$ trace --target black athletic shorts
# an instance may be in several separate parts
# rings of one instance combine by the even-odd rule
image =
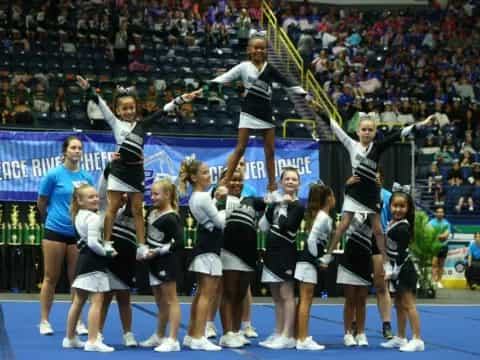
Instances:
[[[43,238],[47,240],[61,242],[65,243],[68,245],[73,245],[77,243],[77,240],[75,236],[70,236],[66,235],[47,229],[45,229],[45,233]]]

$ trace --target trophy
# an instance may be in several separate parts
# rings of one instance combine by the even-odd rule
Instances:
[[[303,251],[304,249],[306,234],[307,234],[306,229],[306,222],[307,221],[303,220],[301,222],[299,231],[296,239],[297,245],[297,251]]]
[[[186,244],[185,248],[188,249],[192,249],[195,241],[196,233],[194,226],[193,228],[194,223],[194,219],[189,212],[186,221],[187,226],[186,229],[186,233],[184,237],[185,240],[186,238]]]
[[[13,205],[10,216],[10,223],[7,224],[7,241],[8,245],[21,245],[22,241],[21,236],[22,238],[22,225],[19,221],[19,216],[18,205]]]
[[[346,248],[345,247],[346,239],[346,235],[344,234],[342,237],[340,242],[338,243],[336,251],[337,250]],[[340,224],[342,216],[339,212],[338,214],[337,212],[336,217],[335,227],[338,228]]]
[[[30,245],[40,245],[41,234],[41,230],[39,225],[36,219],[36,205],[29,205],[29,211],[27,216],[28,222],[24,227],[23,235],[24,243]]]

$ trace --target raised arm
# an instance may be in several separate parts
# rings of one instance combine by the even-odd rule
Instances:
[[[213,82],[221,84],[230,83],[241,78],[242,70],[243,72],[244,63],[240,63],[232,68],[226,72],[214,78],[212,81]]]

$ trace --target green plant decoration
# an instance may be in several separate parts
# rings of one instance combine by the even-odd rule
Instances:
[[[435,292],[431,276],[432,274],[432,259],[438,252],[442,246],[442,244],[438,239],[438,235],[444,232],[446,229],[441,227],[435,228],[430,225],[428,215],[423,211],[417,211],[415,215],[415,221],[414,236],[412,244],[410,246],[410,250],[413,255],[413,259],[417,267],[419,286],[419,296],[435,297]]]

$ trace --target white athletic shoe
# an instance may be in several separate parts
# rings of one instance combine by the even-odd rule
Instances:
[[[280,337],[280,334],[274,333],[273,333],[264,340],[259,342],[259,345],[263,347],[268,347],[268,345],[272,342],[278,337]]]
[[[288,338],[284,336],[279,336],[270,343],[265,346],[265,347],[276,350],[285,349],[291,349],[296,347],[296,342],[294,338]]]
[[[296,345],[296,349],[299,350],[303,350],[320,351],[325,349],[325,345],[321,345],[314,341],[312,337],[308,337],[303,341],[297,340]]]
[[[242,331],[245,336],[245,337],[250,338],[256,338],[258,337],[258,333],[257,333],[255,328],[251,325],[247,325]]]
[[[156,347],[162,344],[164,340],[164,338],[160,338],[156,333],[152,335],[147,339],[145,340],[140,342],[139,345],[141,347]]]
[[[76,336],[75,335],[72,339],[65,337],[62,342],[62,347],[65,348],[82,348],[85,346],[85,342],[82,341]]]
[[[380,345],[381,347],[386,348],[399,348],[407,344],[408,342],[406,338],[402,338],[395,336],[393,338],[386,342],[382,342]]]
[[[406,344],[399,348],[400,351],[405,352],[415,352],[424,351],[425,347],[423,340],[414,338],[411,340]]]
[[[219,351],[223,348],[214,344],[205,337],[203,337],[196,339],[197,338],[192,338],[190,348],[193,350],[215,351]]]
[[[180,351],[180,346],[179,341],[171,338],[165,338],[163,342],[161,344],[154,348],[154,351],[159,352],[173,352]]]
[[[205,331],[205,336],[207,339],[211,338],[215,338],[217,335],[217,330],[213,321],[207,321]]]
[[[123,341],[125,346],[130,347],[137,347],[138,345],[138,343],[134,336],[135,335],[131,332],[128,332],[123,334]]]
[[[190,349],[192,341],[192,337],[188,335],[184,335],[186,336],[184,337],[182,345],[185,347],[189,347]]]
[[[354,338],[352,334],[348,333],[344,335],[344,345],[348,347],[356,346],[357,344],[357,343]]]
[[[239,331],[239,332],[233,334],[237,337],[238,337],[239,341],[241,341],[243,345],[250,345],[251,343],[251,341],[247,338],[243,332]]]
[[[79,335],[88,335],[88,330],[84,323],[83,324],[82,320],[78,320],[77,324],[76,325],[76,334]]]
[[[93,343],[92,343],[88,341],[85,344],[84,349],[85,351],[94,352],[113,352],[114,350],[114,348],[107,345],[102,342],[96,341]]]
[[[219,345],[223,347],[234,348],[239,348],[243,346],[244,346],[244,344],[242,340],[231,331],[229,331],[220,338]]]
[[[358,346],[369,346],[368,341],[366,336],[365,333],[361,333],[356,335],[355,340]]]
[[[39,331],[41,335],[53,335],[54,332],[52,327],[50,323],[48,321],[44,320],[45,321],[41,321],[38,326],[39,326]]]

